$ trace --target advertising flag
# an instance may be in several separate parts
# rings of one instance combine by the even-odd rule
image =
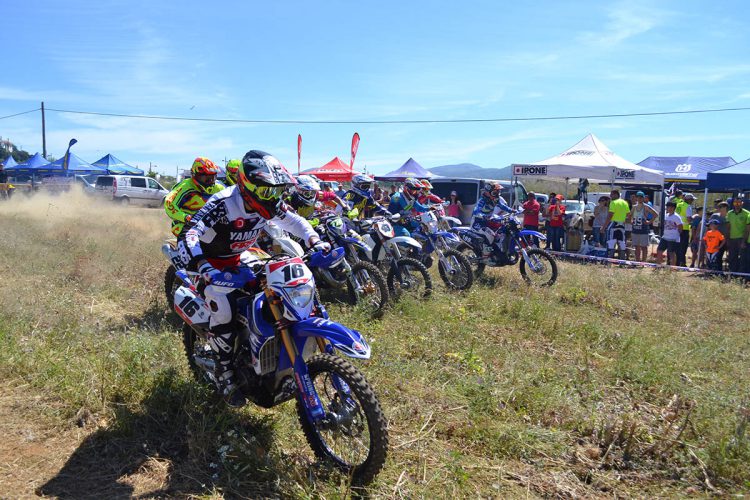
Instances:
[[[300,173],[301,159],[301,149],[302,141],[301,134],[298,134],[298,139],[297,143],[298,147],[298,174]]]
[[[351,153],[350,170],[353,169],[353,166],[358,148],[360,140],[360,135],[356,132],[355,132],[352,139]]]

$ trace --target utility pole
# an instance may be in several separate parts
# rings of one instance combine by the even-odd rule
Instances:
[[[46,160],[47,153],[46,146],[46,139],[45,116],[45,112],[44,103],[42,100],[41,104],[41,108],[42,128],[43,152],[43,156]]]

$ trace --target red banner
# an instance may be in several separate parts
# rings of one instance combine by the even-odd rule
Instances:
[[[301,149],[302,141],[301,134],[298,134],[298,139],[297,143],[298,147],[298,174],[300,173],[301,157]]]
[[[353,170],[353,166],[360,140],[360,135],[356,132],[355,132],[352,139],[351,153],[350,170]]]

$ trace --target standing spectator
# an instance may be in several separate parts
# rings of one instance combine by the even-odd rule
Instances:
[[[712,218],[709,222],[709,229],[706,233],[703,238],[706,250],[706,259],[709,269],[718,271],[722,270],[718,257],[719,250],[724,247],[726,241],[722,233],[718,230],[719,220]]]
[[[373,184],[373,200],[381,205],[384,204],[384,196],[384,192],[378,184],[379,183],[375,182]],[[385,204],[387,204],[386,200]]]
[[[733,210],[727,214],[726,218],[729,228],[729,239],[727,243],[728,260],[729,272],[740,272],[742,264],[742,259],[743,247],[747,240],[746,234],[746,229],[750,221],[750,212],[743,208],[743,198],[735,197],[732,201]]]
[[[539,231],[539,216],[541,207],[538,201],[537,201],[533,192],[527,192],[527,200],[522,204],[523,214],[524,214],[523,221],[524,229],[536,231]],[[535,245],[539,246],[538,238],[534,237],[533,240]]]
[[[677,254],[679,250],[680,240],[680,233],[683,222],[681,217],[675,213],[677,203],[671,199],[666,205],[666,214],[664,220],[664,232],[657,248],[657,263],[662,264],[664,256],[664,251],[667,251],[667,264],[672,266],[676,265]]]
[[[547,206],[542,208],[545,215],[545,227],[545,231],[548,235],[546,243],[546,249],[551,249],[551,240],[549,236],[549,230],[550,226],[548,217],[546,215],[549,211],[553,199],[556,199],[556,193],[550,191],[548,198]]]
[[[565,206],[561,203],[562,195],[558,195],[550,200],[550,206],[548,210],[548,240],[553,251],[562,251],[562,241],[564,237],[564,224]]]
[[[689,193],[683,195],[682,191],[678,190],[675,194],[674,200],[676,203],[676,212],[683,220],[683,224],[680,236],[680,250],[677,257],[677,266],[686,266],[686,255],[690,240],[690,224],[693,213],[691,205],[694,199],[693,195]]]
[[[624,226],[625,226],[625,230],[626,244],[628,241],[632,241],[632,222],[629,217],[627,217]],[[628,202],[631,211],[634,206],[636,205],[637,201],[637,193],[632,193]]]
[[[613,189],[610,193],[611,200],[609,204],[608,212],[604,227],[599,231],[607,233],[607,241],[608,255],[610,258],[614,257],[616,246],[619,251],[619,256],[622,260],[626,257],[625,222],[630,212],[630,208],[626,200],[621,199],[619,190]]]
[[[705,258],[704,251],[701,244],[701,228],[702,218],[700,214],[694,213],[690,223],[690,238],[691,260],[690,267],[695,269],[696,261],[702,266]],[[703,209],[700,207],[695,211],[699,212]]]
[[[635,260],[643,262],[647,261],[649,241],[650,222],[647,216],[650,213],[654,218],[658,215],[655,210],[644,202],[645,194],[641,191],[636,192],[636,201],[632,206],[630,213],[626,219],[631,223],[632,231],[632,243],[635,248]]]
[[[446,212],[448,216],[456,218],[460,218],[460,212],[463,207],[461,202],[456,191],[451,191],[448,202],[449,203],[447,207]]]
[[[343,199],[347,192],[347,191],[344,187],[343,183],[338,183],[338,189],[335,193],[339,198]]]
[[[719,250],[717,257],[717,264],[719,269],[723,269],[723,258],[729,238],[729,228],[726,217],[728,213],[729,207],[728,203],[719,199],[716,210],[709,218],[717,220],[718,227],[717,228],[722,234],[726,242]]]
[[[592,234],[593,239],[596,246],[606,247],[607,246],[605,233],[601,229],[605,227],[607,218],[609,202],[609,197],[603,196],[599,198],[597,205],[594,210],[594,214]]]

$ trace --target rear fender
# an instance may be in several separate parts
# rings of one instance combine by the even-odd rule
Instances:
[[[362,359],[369,359],[371,354],[371,349],[364,338],[359,332],[327,319],[315,317],[317,318],[310,318],[294,323],[290,326],[290,330],[295,338],[314,337],[320,337],[329,341],[338,350],[350,357]]]

